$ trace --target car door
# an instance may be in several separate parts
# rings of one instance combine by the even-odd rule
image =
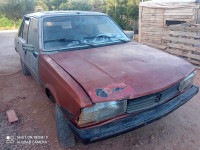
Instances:
[[[38,61],[39,49],[38,34],[39,36],[38,31],[38,19],[33,17],[31,18],[30,19],[29,27],[28,36],[28,44],[32,44],[34,48],[34,50],[32,51],[27,51],[27,52],[29,56],[29,66],[31,70],[31,74],[37,79],[38,79]]]
[[[21,26],[20,31],[18,35],[17,47],[20,57],[20,59],[24,62],[27,67],[29,66],[29,56],[27,52],[28,51],[24,51],[22,45],[26,43],[27,43],[28,36],[26,35],[28,35],[28,31],[30,19],[28,18],[24,18]]]

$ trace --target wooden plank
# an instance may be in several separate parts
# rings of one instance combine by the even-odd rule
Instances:
[[[163,20],[143,20],[142,18],[143,23],[142,21],[143,24],[148,23],[156,23],[163,24]]]
[[[142,34],[146,34],[155,35],[153,34],[160,35],[162,38],[162,34],[159,33],[163,31],[157,31],[156,29],[154,33],[153,31],[155,30],[148,31],[150,30],[143,30]]]
[[[184,50],[194,51],[195,52],[199,52],[200,54],[200,48],[191,46],[188,46],[183,44],[179,44],[167,43],[167,46],[170,47],[176,48]],[[200,57],[200,56],[199,55],[199,57]]]
[[[166,13],[165,11],[164,15],[167,16],[193,16],[195,14],[193,13],[186,13],[182,12],[184,13],[179,12],[175,13]]]
[[[197,16],[197,23],[200,24],[200,9],[198,9]]]
[[[173,15],[164,15],[165,17],[178,18],[183,18],[188,19],[192,17],[194,15],[181,15],[177,16]]]
[[[165,16],[166,20],[175,20],[179,19],[180,21],[183,20],[189,20],[187,21],[192,20],[194,20],[193,16]]]
[[[164,13],[165,11],[165,9],[155,9],[156,13]]]
[[[138,32],[139,30],[138,41],[139,42],[141,42],[141,38],[142,28],[142,15],[143,7],[139,6],[139,22],[138,20],[139,25]]]
[[[181,13],[179,12],[187,13],[191,13],[195,10],[192,8],[186,8],[182,9],[167,9],[166,8],[165,13]]]
[[[197,59],[199,62],[200,60],[200,55],[197,55],[190,53],[190,51],[185,50],[187,51],[177,49],[173,50],[175,49],[171,49],[167,48],[166,51],[177,55],[185,56],[185,57]]]
[[[178,31],[174,31],[168,30],[170,31],[164,31],[163,34],[167,36],[167,35],[178,36],[182,36],[191,37],[200,38],[200,32],[199,34],[196,32],[192,32]]]
[[[165,16],[166,20],[181,20],[179,21],[186,20],[194,20],[193,16],[166,16],[166,18]]]
[[[150,31],[154,32],[154,31],[158,32],[162,32],[163,29],[161,28],[154,28],[142,27],[142,32],[145,31],[143,32]]]
[[[150,23],[146,23],[141,26],[146,27],[152,26],[151,27],[152,29],[152,27],[156,28],[159,27],[157,28],[161,27],[159,28],[163,27],[163,24]]]
[[[190,63],[197,65],[195,64],[200,65],[200,61],[198,61],[190,59],[191,60],[187,60],[190,62],[192,62]]]
[[[176,25],[172,26],[174,25],[168,27],[168,29],[172,30],[181,31],[185,31],[190,32],[188,31],[194,32],[198,32],[200,30],[200,26],[187,27],[178,25],[179,26],[174,26]]]
[[[193,44],[198,45],[200,42],[199,40],[189,39],[179,37],[175,37],[167,36],[162,38],[165,40],[168,40],[169,41],[182,43]]]
[[[144,36],[152,38],[159,38],[157,37],[161,38],[163,37],[159,34],[154,34],[142,32],[144,33],[142,33],[143,35]]]
[[[154,16],[159,17],[160,16],[161,17],[165,15],[162,13],[142,13],[142,16]]]

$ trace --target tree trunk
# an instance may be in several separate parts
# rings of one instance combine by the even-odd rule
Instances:
[[[14,28],[16,29],[17,28],[16,21],[15,19],[14,21]]]

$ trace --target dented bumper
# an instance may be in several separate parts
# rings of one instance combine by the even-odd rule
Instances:
[[[167,102],[153,109],[134,115],[118,120],[112,122],[98,127],[87,129],[80,129],[76,128],[73,124],[69,123],[69,125],[73,132],[85,143],[94,142],[114,136],[143,126],[148,124],[159,119],[160,119],[173,111],[188,101],[194,96],[198,93],[199,88],[196,86],[192,86],[191,88],[182,94]]]

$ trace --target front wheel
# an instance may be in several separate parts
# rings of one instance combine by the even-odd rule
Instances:
[[[56,110],[56,120],[57,134],[59,142],[62,147],[67,148],[75,146],[75,137],[68,125],[67,120],[63,113],[59,107],[57,103],[56,104],[55,108]]]
[[[22,71],[25,76],[29,76],[30,74],[30,73],[27,67],[22,60],[20,60],[21,62]]]

